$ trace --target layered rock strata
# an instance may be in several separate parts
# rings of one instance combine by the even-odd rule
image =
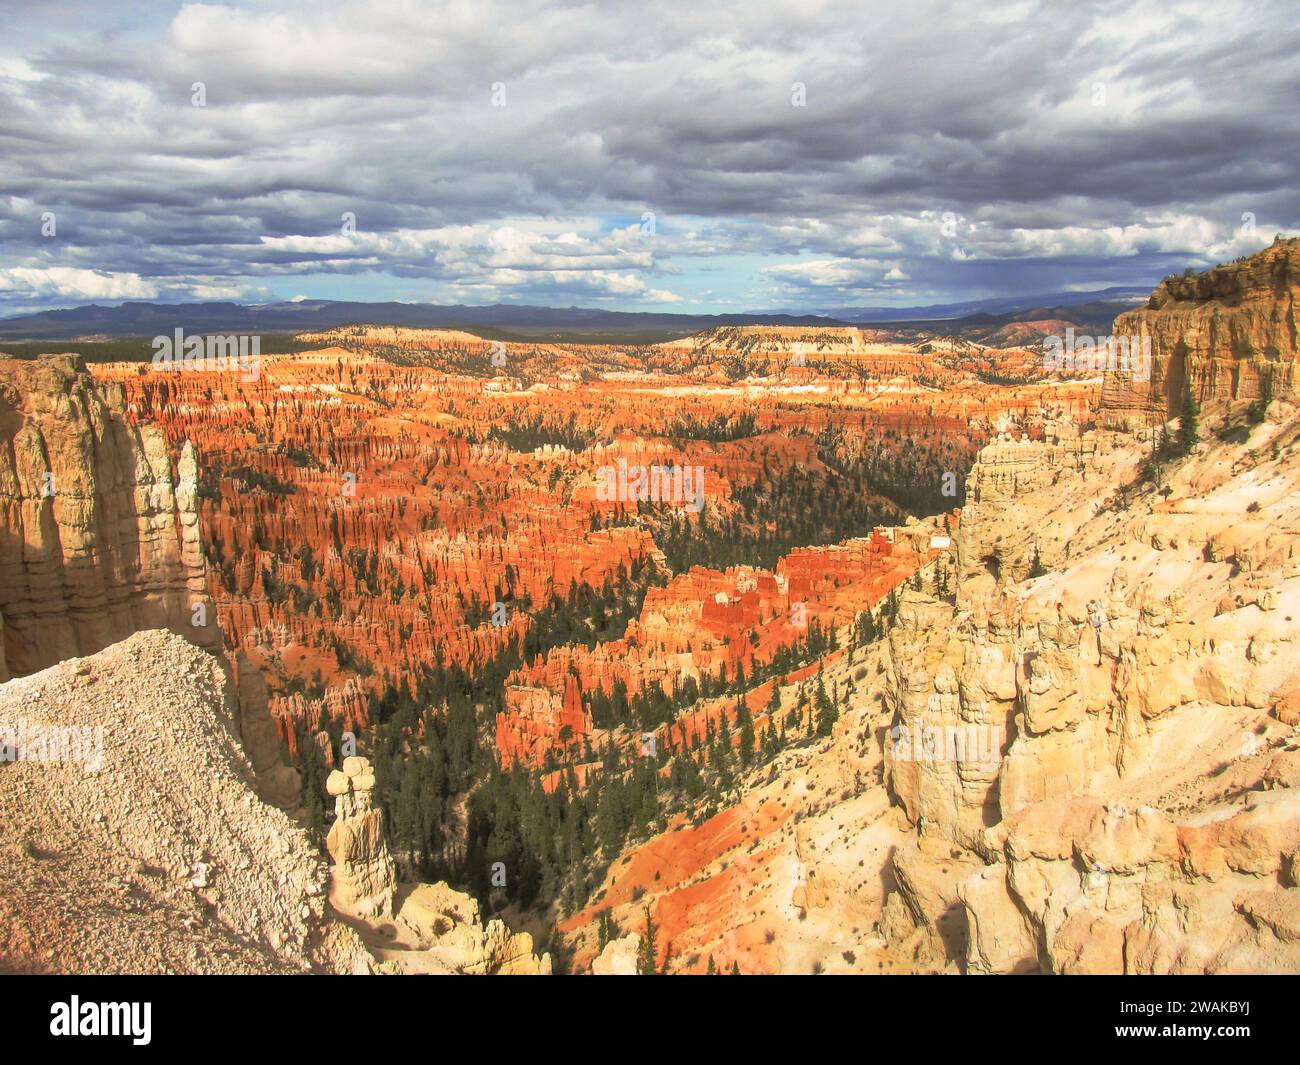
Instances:
[[[203,552],[197,514],[197,466],[193,447],[183,446],[173,473],[165,438],[158,428],[136,425],[125,414],[121,387],[94,383],[76,356],[48,356],[32,361],[0,360],[0,616],[4,617],[0,677],[32,673],[66,658],[91,654],[141,629],[168,628],[207,648],[221,646],[215,611],[206,594]]]
[[[1149,345],[1151,365],[1143,371],[1108,374],[1103,387],[1101,419],[1111,426],[1150,424],[1179,414],[1189,376],[1194,396],[1203,404],[1213,406],[1240,400],[1257,400],[1266,389],[1277,395],[1294,390],[1300,326],[1300,238],[1281,240],[1252,256],[1198,274],[1165,278],[1153,293],[1146,307],[1120,315],[1113,326],[1116,336]]]
[[[143,629],[169,629],[208,651],[219,652],[224,644],[215,606],[207,593],[207,574],[198,498],[199,470],[195,448],[186,440],[179,448],[174,472],[165,435],[155,426],[138,424],[126,408],[121,385],[95,382],[77,356],[44,356],[32,361],[0,360],[0,679],[31,673],[68,658],[88,656]],[[242,653],[229,658],[236,696],[235,725],[255,770],[260,797],[290,812],[298,810],[299,776],[282,762],[280,744],[271,721],[265,684]]]
[[[924,593],[907,593],[889,643],[891,672],[883,693],[893,732],[886,747],[887,782],[915,834],[890,860],[894,891],[881,924],[889,941],[939,965],[950,963],[970,971],[1145,972],[1297,971],[1300,959],[1292,931],[1300,900],[1291,871],[1300,832],[1300,746],[1294,707],[1300,634],[1300,471],[1292,451],[1300,426],[1289,407],[1284,424],[1265,423],[1243,448],[1218,441],[1201,447],[1171,478],[1165,491],[1128,489],[1121,506],[1109,507],[1096,486],[1135,483],[1146,450],[1137,439],[1098,432],[1084,437],[1086,460],[1043,444],[1018,445],[1012,470],[1036,470],[1014,490],[967,509],[958,538],[961,558],[982,557],[992,543],[1020,550],[999,581],[972,564],[953,604]],[[1025,580],[1025,529],[1053,530],[1036,544],[1049,573]],[[988,447],[976,467],[976,484],[1008,467],[1006,443]],[[931,738],[928,750],[897,744],[922,732]],[[961,856],[944,871],[936,856]]]

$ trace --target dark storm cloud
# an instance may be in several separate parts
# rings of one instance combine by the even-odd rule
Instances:
[[[759,309],[954,298],[1063,285],[1145,282],[1170,268],[1249,252],[1300,221],[1296,90],[1300,83],[1300,32],[1286,5],[1210,2],[1187,4],[792,3],[763,5],[292,3],[151,5],[106,13],[101,5],[17,5],[0,60],[0,310],[101,299],[282,294],[287,277],[349,274],[397,278],[429,299],[605,300],[633,306],[727,298]],[[703,297],[703,274],[724,279],[727,293]],[[203,82],[207,106],[192,107],[193,83]],[[53,212],[57,234],[41,235],[45,212]],[[504,85],[505,107],[492,106],[495,83]]]

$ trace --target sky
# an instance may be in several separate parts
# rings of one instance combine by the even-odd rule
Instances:
[[[238,4],[2,0],[0,44],[0,315],[96,302],[315,298],[473,304],[508,303],[701,313],[905,306],[1126,285],[1149,287],[1165,274],[1233,259],[1300,230],[1300,22],[1292,2],[927,2],[625,2],[577,3],[252,1]]]

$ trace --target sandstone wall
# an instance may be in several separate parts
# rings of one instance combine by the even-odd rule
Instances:
[[[1149,381],[1143,382],[1122,374],[1109,374],[1103,388],[1102,417],[1109,425],[1138,424],[1176,415],[1181,406],[1185,376],[1190,374],[1194,392],[1203,404],[1221,404],[1231,400],[1253,400],[1259,396],[1262,375],[1271,375],[1275,394],[1295,388],[1298,326],[1297,297],[1300,286],[1300,238],[1281,240],[1254,256],[1190,277],[1168,277],[1155,290],[1146,307],[1119,315],[1113,328],[1117,337],[1150,338],[1153,365]]]
[[[1150,435],[1047,425],[1041,442],[1007,430],[978,457],[957,536],[958,584],[953,599],[913,591],[903,597],[882,694],[896,730],[933,737],[922,750],[886,743],[886,781],[915,835],[895,848],[887,869],[894,886],[878,925],[890,948],[925,966],[970,972],[1231,972],[1300,970],[1300,731],[1300,624],[1300,462],[1294,453],[1300,418],[1293,404],[1300,242],[1291,239],[1235,264],[1160,284],[1146,308],[1120,316],[1117,335],[1151,338],[1153,372],[1147,384],[1108,374],[1098,418],[1103,427],[1133,428],[1179,414],[1186,380],[1207,414],[1202,442],[1154,481],[1141,475],[1152,445]],[[1216,431],[1231,402],[1257,399],[1266,374],[1277,400],[1243,440]],[[950,730],[990,730],[974,755],[945,743]]]
[[[985,448],[971,477],[976,489],[957,535],[961,582],[953,601],[909,590],[891,634],[884,700],[896,729],[933,729],[934,747],[920,752],[886,746],[887,784],[916,834],[889,861],[894,889],[880,926],[888,942],[966,971],[1161,972],[1296,971],[1300,906],[1295,854],[1300,841],[1300,656],[1300,466],[1289,447],[1300,435],[1300,419],[1288,405],[1286,421],[1259,426],[1248,447],[1217,441],[1202,444],[1165,485],[1116,491],[1134,482],[1148,446],[1130,436],[1099,431],[1080,438],[1081,447],[1003,440]],[[948,729],[990,729],[992,758],[943,748]],[[1024,560],[1037,543],[1047,572],[1029,580]],[[998,575],[980,563],[994,552],[1005,560]]]
[[[164,432],[127,414],[121,385],[96,382],[76,355],[51,355],[32,360],[0,360],[0,681],[36,672],[69,658],[89,656],[142,630],[167,629],[214,653],[224,647],[216,609],[209,596],[198,496],[199,469],[194,448],[187,440],[179,448],[175,474]],[[234,653],[228,664],[237,683],[239,735],[255,770],[262,799],[291,812],[299,805],[298,773],[282,764],[278,739],[270,720],[266,687],[242,654]]]
[[[3,618],[3,654],[0,658],[0,678],[31,673],[69,657],[89,655],[141,629],[168,628],[211,650],[221,646],[215,611],[207,596],[196,500],[197,468],[193,447],[185,446],[174,477],[164,437],[156,428],[131,424],[123,415],[121,388],[95,385],[75,356],[47,356],[35,361],[0,360],[0,614]]]

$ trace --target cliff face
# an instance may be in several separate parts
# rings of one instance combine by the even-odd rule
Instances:
[[[679,970],[700,971],[707,956],[745,971],[1182,973],[1300,972],[1300,413],[1292,399],[1296,242],[1286,242],[1250,260],[1191,281],[1170,281],[1123,328],[1153,330],[1158,376],[1127,410],[1107,379],[1102,424],[1163,422],[1169,377],[1184,363],[1205,405],[1201,442],[1184,458],[1151,469],[1152,433],[1080,428],[1058,417],[1005,418],[974,464],[956,538],[952,588],[927,569],[904,592],[889,634],[858,658],[829,655],[820,664],[828,691],[843,693],[842,714],[829,739],[783,752],[772,768],[750,775],[739,801],[699,824],[680,821],[612,866],[598,901],[629,928],[646,906],[683,956]],[[595,906],[567,922],[582,966],[596,959]],[[1244,415],[1260,372],[1272,370],[1275,398],[1261,421]]]
[[[1168,495],[1135,485],[1099,500],[1097,486],[1131,483],[1145,451],[1132,437],[1090,433],[1081,470],[1045,445],[1021,445],[1015,466],[1039,465],[1039,486],[964,514],[958,545],[1015,542],[1027,520],[1054,533],[1041,552],[1049,572],[1033,580],[968,575],[953,605],[921,592],[907,594],[889,642],[889,679],[882,692],[892,727],[931,739],[924,749],[886,744],[887,781],[916,836],[898,847],[890,868],[898,887],[887,902],[880,926],[892,947],[973,971],[1160,972],[1295,970],[1300,964],[1294,934],[1300,909],[1294,858],[1300,839],[1300,742],[1296,735],[1300,598],[1300,463],[1293,452],[1300,421],[1290,407],[1284,424],[1267,423],[1242,445],[1205,444],[1170,478]],[[983,452],[976,477],[987,480],[1006,467],[1007,444]],[[983,751],[953,749],[952,734],[972,737],[971,727],[990,733]]]
[[[193,448],[184,448],[174,477],[163,434],[156,428],[131,424],[124,415],[121,388],[95,385],[74,356],[53,356],[30,362],[0,359],[0,614],[3,618],[3,653],[0,657],[0,678],[34,672],[65,658],[92,653],[143,628],[169,628],[210,649],[221,646],[214,609],[207,597],[196,500],[197,470]]]
[[[982,490],[957,530],[958,586],[944,596],[929,570],[900,596],[899,615],[888,636],[857,657],[833,654],[822,661],[827,690],[842,693],[842,715],[829,739],[792,749],[745,781],[741,800],[699,824],[681,821],[612,865],[598,902],[565,923],[584,967],[597,956],[596,911],[608,906],[621,927],[635,928],[645,906],[678,954],[673,971],[702,971],[706,957],[747,972],[1296,972],[1300,963],[1300,412],[1283,402],[1245,443],[1205,442],[1160,486],[1135,480],[1150,445],[1130,435],[1099,430],[1065,442],[998,440],[983,451],[972,479]],[[1045,573],[1028,577],[1035,543]],[[990,554],[1004,559],[997,574],[983,563]]]
[[[1269,376],[1276,395],[1295,388],[1300,320],[1297,316],[1297,298],[1300,293],[1300,238],[1285,239],[1246,259],[1193,276],[1168,277],[1156,288],[1146,307],[1120,315],[1113,326],[1116,336],[1150,340],[1152,364],[1149,382],[1137,381],[1124,374],[1107,375],[1102,397],[1102,422],[1115,426],[1143,424],[1178,414],[1188,374],[1199,402],[1213,406],[1236,400],[1254,400],[1260,396],[1262,379]]]
[[[75,356],[44,356],[34,361],[0,360],[0,612],[3,650],[0,654],[0,679],[32,673],[66,659],[91,655],[144,629],[169,629],[208,651],[221,652],[223,642],[215,607],[209,594],[198,503],[198,468],[195,451],[187,440],[180,448],[174,475],[164,433],[127,415],[120,385],[96,383]],[[278,740],[269,715],[266,687],[245,656],[236,652],[229,657],[236,693],[235,725],[256,772],[259,792],[266,801],[290,811],[298,807],[298,773],[282,765]]]

